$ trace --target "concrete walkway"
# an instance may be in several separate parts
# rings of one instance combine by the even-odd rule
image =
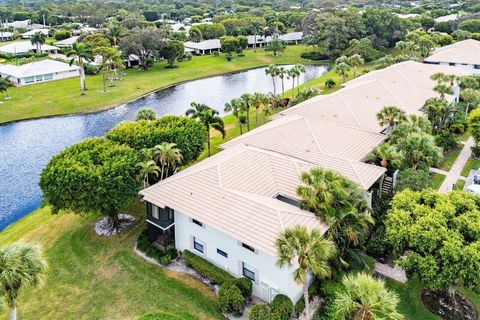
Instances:
[[[461,176],[461,172],[469,158],[470,158],[472,153],[471,148],[476,145],[472,137],[469,137],[467,141],[464,144],[464,146],[452,167],[446,175],[446,177],[439,189],[439,192],[443,193],[447,193],[452,190],[453,186],[457,181],[459,179],[465,180],[465,178]],[[437,172],[432,169],[432,167],[431,172]]]
[[[384,277],[387,277],[395,280],[401,283],[406,283],[408,279],[407,278],[405,271],[399,266],[392,267],[386,264],[381,264],[383,263],[376,262],[374,267],[374,271],[378,274]]]

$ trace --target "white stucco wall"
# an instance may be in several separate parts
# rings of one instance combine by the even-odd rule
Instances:
[[[288,268],[280,268],[276,266],[276,258],[260,251],[253,252],[241,246],[240,242],[232,237],[218,230],[212,228],[207,225],[202,227],[192,222],[188,216],[175,210],[175,243],[177,250],[188,250],[206,259],[217,266],[227,271],[236,277],[242,277],[242,261],[256,269],[256,280],[253,287],[253,294],[258,297],[267,301],[272,299],[278,293],[284,294],[290,297],[294,303],[302,296],[302,287],[296,284],[292,278],[292,269]],[[205,249],[203,254],[193,248],[193,236],[205,243]],[[228,253],[228,259],[217,253],[217,248]]]
[[[455,67],[460,67],[468,70],[475,74],[480,74],[480,69],[475,69],[475,66],[472,64],[463,64],[457,63],[456,62]],[[439,65],[443,65],[450,66],[450,63],[444,62],[440,62]]]
[[[25,78],[20,78],[21,83],[18,85],[31,85],[33,84],[46,82],[63,79],[67,78],[78,77],[79,75],[79,70],[74,70],[72,71],[67,71],[55,73],[52,73],[52,79],[48,80],[36,81],[29,83],[25,83]],[[49,74],[47,71],[45,74]],[[44,74],[43,76],[42,74],[42,80],[43,78]]]

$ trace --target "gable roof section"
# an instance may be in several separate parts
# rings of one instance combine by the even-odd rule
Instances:
[[[0,46],[0,52],[2,52],[12,54],[18,54],[27,52],[32,51],[36,49],[36,46],[32,45],[30,41],[18,41],[20,42],[15,42],[2,46]],[[45,44],[44,44],[40,46],[40,47],[42,51],[49,51],[53,50],[58,49],[57,47]]]
[[[0,66],[0,73],[7,74],[16,78],[21,78],[52,73],[64,72],[71,71],[79,70],[79,67],[74,65],[70,66],[69,64],[53,60],[40,60],[42,61],[33,62],[18,66],[12,65],[4,65]]]
[[[460,41],[453,44],[436,49],[433,54],[423,60],[426,62],[435,62],[466,64],[480,65],[480,41],[470,39],[466,40]]]

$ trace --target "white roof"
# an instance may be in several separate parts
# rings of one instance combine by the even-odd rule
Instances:
[[[56,42],[55,45],[60,46],[70,46],[77,42],[79,36],[72,36],[72,37]]]
[[[266,42],[266,38],[260,35],[258,35],[257,34],[256,39],[257,44],[264,43]],[[248,42],[248,44],[254,44],[255,42],[255,35],[249,35],[247,36]]]
[[[458,18],[458,14],[449,14],[451,15],[442,16],[435,19],[435,22],[444,22],[453,21],[457,19]]]
[[[26,32],[22,34],[21,33],[22,37],[29,37],[34,35],[35,34],[39,32],[47,36],[49,33],[49,29],[33,29],[31,30]]]
[[[420,15],[418,14],[404,14],[394,13],[401,19],[405,19],[418,17]]]
[[[188,41],[184,43],[184,47],[187,48],[201,50],[205,50],[220,49],[221,47],[220,40],[218,39],[209,39],[211,40],[206,40],[201,42],[195,43],[197,42]]]
[[[53,60],[47,60],[49,59],[30,63],[18,66],[6,64],[0,66],[0,73],[5,74],[17,78],[22,78],[53,73],[63,72],[68,71],[79,70],[79,67],[74,65],[70,66],[69,64]]]
[[[460,41],[453,44],[442,47],[435,50],[432,55],[423,60],[426,62],[436,62],[468,64],[480,65],[480,41],[475,40],[471,39]]]
[[[289,33],[281,35],[278,37],[280,40],[287,41],[300,41],[303,37],[303,32],[291,32],[293,33]]]
[[[21,28],[25,28],[30,24],[30,20],[28,18],[27,20],[15,21],[3,24],[5,25],[5,27]]]
[[[2,46],[0,46],[0,52],[8,53],[9,54],[19,54],[31,51],[36,49],[36,45],[32,45],[30,41],[18,41],[20,42],[15,42]],[[45,44],[40,46],[42,51],[49,51],[53,50],[58,49],[57,47]]]

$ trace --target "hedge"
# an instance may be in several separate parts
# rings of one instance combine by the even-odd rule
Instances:
[[[294,306],[292,301],[291,300],[288,296],[281,294],[277,294],[273,300],[270,304],[270,312],[271,320],[288,320],[291,318]]]
[[[207,141],[207,134],[204,126],[195,120],[184,116],[165,116],[153,121],[142,120],[133,122],[124,122],[120,124],[107,133],[106,138],[118,143],[128,145],[134,149],[139,150],[146,148],[151,148],[163,142],[176,143],[177,147],[181,150],[183,160],[181,165],[187,165],[196,160],[203,150]]]
[[[251,297],[253,288],[253,281],[245,277],[241,277],[243,278],[238,278],[234,280],[234,283],[240,290],[245,299],[249,299]]]
[[[242,314],[245,306],[245,299],[243,296],[241,290],[237,286],[234,281],[227,281],[222,284],[219,289],[218,294],[218,301],[221,311],[227,313],[231,313],[237,316]]]
[[[168,249],[165,253],[159,250],[159,249],[152,245],[148,235],[148,229],[144,229],[140,234],[137,240],[137,248],[144,253],[149,257],[154,259],[158,261],[161,265],[166,265],[170,264],[173,259],[177,258],[178,254],[176,249]]]
[[[271,319],[270,314],[270,309],[268,305],[264,304],[255,304],[250,310],[248,316],[248,320],[269,320]]]
[[[234,277],[225,271],[215,266],[206,260],[202,258],[187,250],[182,251],[182,257],[183,257],[187,266],[195,270],[199,274],[203,277],[210,279],[213,284],[217,284],[221,285],[227,281],[234,281],[235,279]]]

